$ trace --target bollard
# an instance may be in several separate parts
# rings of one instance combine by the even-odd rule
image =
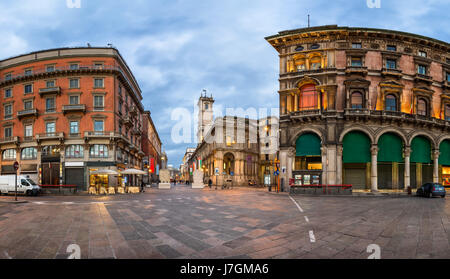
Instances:
[[[408,186],[407,189],[408,195],[412,195],[412,190],[411,186]]]

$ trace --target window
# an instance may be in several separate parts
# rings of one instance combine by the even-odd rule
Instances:
[[[388,111],[397,111],[397,98],[393,95],[389,94],[391,95],[387,95],[386,98],[385,110]]]
[[[11,80],[12,78],[12,74],[10,73],[6,74],[5,75],[5,80]]]
[[[102,120],[95,120],[94,123],[94,131],[99,132],[103,132],[104,130],[104,121]]]
[[[427,73],[427,67],[423,65],[418,65],[418,74],[426,75]]]
[[[31,100],[25,100],[24,103],[24,110],[29,110],[33,109],[33,101]]]
[[[6,149],[8,150],[4,150],[2,156],[3,160],[15,160],[16,158],[16,150],[14,149]]]
[[[427,57],[427,53],[424,51],[420,51],[419,50],[418,55],[422,57]]]
[[[94,98],[94,109],[103,109],[104,105],[103,98],[104,100],[103,96],[97,95],[95,95]]]
[[[351,95],[351,108],[356,109],[362,109],[363,107],[363,94],[360,92],[353,92]]]
[[[69,104],[72,105],[78,105],[79,103],[79,95],[70,95],[69,98]]]
[[[94,81],[94,88],[103,88],[104,86],[104,79],[102,78],[95,78]]]
[[[446,121],[450,121],[450,104],[447,104],[445,107],[445,119]]]
[[[123,102],[121,99],[119,102],[119,107],[118,108],[119,114],[122,114],[122,110]]]
[[[55,66],[53,65],[50,65],[46,66],[46,71],[49,72],[54,72],[55,70]]]
[[[25,125],[25,129],[24,133],[26,138],[34,137],[33,136],[33,125],[27,124],[29,125]]]
[[[12,97],[12,89],[10,88],[6,89],[5,90],[5,98],[9,98]]]
[[[362,48],[362,44],[360,43],[352,43],[352,48],[361,49]]]
[[[352,57],[351,60],[351,66],[354,67],[361,67],[362,65],[362,58],[360,57]]]
[[[206,104],[205,102],[205,110],[208,110],[208,106],[209,107],[207,102]]]
[[[26,94],[31,93],[33,92],[33,88],[32,84],[26,84],[28,85],[24,85],[24,93]]]
[[[299,64],[297,64],[297,71],[302,71],[306,70],[305,64],[303,60],[303,63]]]
[[[69,145],[68,147],[67,145],[65,152],[67,153],[65,154],[67,158],[80,158],[84,157],[84,147],[81,145]]]
[[[119,133],[122,134],[122,126],[120,123],[118,126]]]
[[[318,107],[318,94],[316,90],[314,85],[305,85],[301,90],[299,98],[299,106],[300,110],[310,110],[317,109]]]
[[[7,119],[12,118],[13,111],[12,110],[12,106],[11,104],[7,104],[5,105],[4,106],[4,118]]]
[[[427,108],[427,103],[425,99],[421,98],[419,98],[417,104],[417,114],[420,115],[427,116],[428,113]]]
[[[310,69],[313,70],[320,69],[321,67],[321,58],[317,56],[316,56],[312,58],[311,57],[310,64]]]
[[[447,72],[446,75],[446,81],[449,82],[450,82],[450,72]]]
[[[94,66],[95,69],[103,69],[103,63],[95,63]]]
[[[320,45],[318,44],[314,44],[310,46],[310,49],[319,49],[320,47]]]
[[[32,75],[33,71],[32,73],[32,69],[26,69],[24,72],[25,76],[29,76]]]
[[[37,149],[33,147],[30,147],[22,149],[21,155],[21,159],[26,160],[36,159],[37,157]]]
[[[107,158],[108,156],[108,149],[107,145],[92,145],[90,149],[90,157],[99,158]]]
[[[42,149],[42,155],[47,156],[59,156],[60,154],[60,150],[59,146],[55,146],[57,145],[53,146],[43,146]]]
[[[9,138],[12,137],[12,127],[5,127],[4,130],[4,136],[5,138]]]
[[[394,45],[387,45],[387,50],[390,51],[397,51],[397,47]]]
[[[122,95],[122,87],[123,86],[119,85],[119,90],[118,91],[119,95]]]
[[[54,135],[55,133],[55,122],[47,122],[46,125],[46,133],[49,135]]]
[[[303,51],[304,49],[304,47],[302,46],[297,46],[295,49],[295,51]]]
[[[47,98],[46,101],[46,112],[54,112],[56,108],[55,107],[55,98],[53,97],[51,98]]]
[[[70,121],[70,134],[73,135],[78,135],[79,133],[79,122],[77,121]]]
[[[77,64],[73,63],[75,64],[70,64],[70,70],[75,70],[79,69],[79,64]]]
[[[79,79],[70,79],[69,82],[69,88],[79,88]]]
[[[394,69],[398,68],[396,66],[396,60],[392,59],[387,59],[386,62],[386,68],[389,69]]]
[[[49,88],[54,88],[55,86],[55,81],[46,81],[46,87]]]

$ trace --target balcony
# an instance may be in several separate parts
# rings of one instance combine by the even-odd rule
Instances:
[[[123,124],[127,126],[132,126],[133,124],[132,118],[129,116],[125,116],[123,119]]]
[[[33,136],[26,136],[22,138],[22,142],[33,142],[35,139],[35,137]]]
[[[37,116],[38,114],[38,113],[37,109],[26,109],[28,110],[24,110],[17,112],[17,116],[19,120],[24,117]]]
[[[112,132],[100,131],[86,131],[84,134],[85,139],[94,138],[102,138],[111,139],[115,137],[116,137],[116,133]]]
[[[63,140],[64,138],[64,133],[62,132],[51,132],[49,133],[44,133],[38,134],[36,135],[36,139],[37,141],[46,140]]]
[[[415,82],[423,82],[428,84],[431,85],[433,81],[431,76],[417,73],[414,77]]]
[[[72,112],[80,112],[85,113],[86,109],[86,105],[82,104],[77,104],[75,105],[64,105],[62,109],[62,110],[64,114]]]
[[[368,68],[363,66],[347,66],[345,71],[347,75],[355,74],[365,76],[368,74]]]
[[[48,88],[43,88],[39,89],[39,93],[41,97],[47,95],[51,94],[55,94],[60,95],[61,93],[61,88],[59,87],[52,87]]]
[[[137,116],[137,108],[134,106],[133,106],[130,111],[130,115],[133,116]]]
[[[0,144],[18,144],[19,140],[19,138],[17,137],[6,137],[4,138],[0,138]]]
[[[399,69],[386,68],[382,68],[382,72],[381,73],[383,77],[391,77],[398,78],[402,77],[402,71]]]

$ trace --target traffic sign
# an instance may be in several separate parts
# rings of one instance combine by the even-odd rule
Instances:
[[[15,161],[13,166],[14,166],[15,171],[17,171],[19,168],[19,163],[16,161]]]

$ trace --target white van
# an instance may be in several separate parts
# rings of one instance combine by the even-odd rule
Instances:
[[[37,196],[41,190],[41,189],[33,180],[22,175],[17,175],[17,192],[28,195],[32,195]],[[10,193],[15,193],[15,175],[5,175],[0,177],[0,194],[6,195]]]

